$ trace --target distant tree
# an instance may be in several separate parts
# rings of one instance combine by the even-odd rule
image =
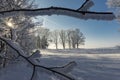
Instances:
[[[81,33],[79,29],[74,29],[76,30],[71,30],[70,33],[70,39],[71,37],[70,41],[71,39],[72,48],[77,48],[75,47],[79,48],[79,45],[82,44],[83,45],[85,41],[85,38],[82,32]]]
[[[46,49],[47,48],[49,44],[48,45],[48,40],[46,36],[43,36],[41,40],[41,47],[42,49]]]
[[[58,48],[59,36],[59,31],[57,30],[55,30],[51,32],[51,36],[52,40],[56,47],[57,50]]]
[[[38,36],[36,37],[38,38],[37,41],[37,47],[41,49],[46,49],[47,48],[49,44],[48,44],[49,32],[50,34],[49,29],[41,27],[37,27],[38,31],[37,32]]]
[[[83,45],[84,45],[85,39],[85,38],[82,32],[81,33],[79,29],[74,30],[76,31],[76,45],[78,49],[80,44]]]
[[[67,30],[67,42],[68,44],[70,50],[71,48],[71,35],[72,31],[70,30],[71,29]]]
[[[60,38],[60,41],[63,47],[64,50],[66,45],[66,38],[67,40],[66,36],[67,38],[66,33],[66,31],[64,30],[60,30],[59,34]]]
[[[74,29],[73,31],[72,29],[71,34],[71,40],[72,48],[76,48],[76,35],[77,35]]]

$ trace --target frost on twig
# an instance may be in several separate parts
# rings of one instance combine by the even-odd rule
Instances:
[[[37,50],[34,54],[29,57],[25,56],[24,53],[24,52],[21,48],[18,43],[14,42],[11,40],[7,39],[3,37],[0,37],[0,40],[4,41],[7,45],[9,45],[12,49],[16,51],[20,57],[24,58],[24,60],[25,60],[32,66],[33,70],[32,71],[32,75],[30,80],[37,80],[33,78],[37,78],[33,76],[36,76],[36,74],[39,76],[37,73],[40,73],[42,71],[38,71],[42,69],[43,70],[47,73],[50,74],[48,73],[53,74],[63,80],[75,80],[75,79],[70,77],[67,73],[70,73],[68,72],[72,70],[71,69],[77,64],[75,62],[71,62],[68,64],[62,67],[57,67],[51,68],[43,66],[39,64],[36,64],[37,61],[36,58],[41,57],[41,54],[38,53],[41,53]]]
[[[88,11],[94,4],[92,0],[86,0],[82,6],[78,9],[76,10],[83,11]]]
[[[39,64],[40,62],[39,58],[42,56],[39,50],[36,50],[32,55],[27,58],[32,62],[36,64]]]

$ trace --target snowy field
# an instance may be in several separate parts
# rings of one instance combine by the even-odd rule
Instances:
[[[74,61],[78,64],[77,65],[73,70],[71,73],[73,75],[69,75],[75,78],[75,80],[120,80],[120,50],[116,49],[89,49],[69,50],[52,50],[48,49],[50,50],[41,50],[42,57],[41,58],[37,56],[39,59],[39,64],[48,67],[53,67],[62,66],[72,61]],[[0,70],[0,80],[31,80],[32,72],[33,72],[33,67],[24,59],[20,57],[16,63],[15,65],[15,62],[7,67]],[[34,77],[32,80],[64,80],[62,79],[57,79],[56,76],[53,75],[53,73],[41,68],[38,69],[37,67],[36,72]]]
[[[120,50],[110,49],[104,49],[106,50],[100,49],[89,49],[85,50],[84,49],[80,50],[41,50],[41,52],[43,55],[41,59],[41,64],[43,65],[52,67],[53,66],[57,66],[55,65],[59,66],[63,65],[71,61],[75,61],[77,62],[77,66],[76,67],[73,71],[72,73],[77,79],[78,80],[120,80]]]

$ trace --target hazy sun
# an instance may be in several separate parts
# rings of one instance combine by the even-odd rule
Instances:
[[[11,27],[14,25],[10,22],[7,22],[7,25]]]

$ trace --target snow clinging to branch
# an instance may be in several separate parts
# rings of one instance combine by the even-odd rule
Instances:
[[[94,4],[93,1],[89,0],[86,0],[84,4],[77,10],[82,11],[86,11],[90,9]]]
[[[37,16],[50,15],[48,16],[56,14],[57,15],[64,15],[73,17],[86,20],[88,19],[103,20],[111,20],[115,19],[115,17],[113,13],[109,12],[99,12],[85,11],[80,11],[72,9],[57,7],[48,7],[50,8],[46,8],[34,9],[22,9],[14,10],[4,11],[0,12],[0,17],[2,17],[15,16],[20,15],[17,13],[20,13],[26,15],[33,16]]]
[[[110,7],[120,7],[120,0],[107,0],[107,5]]]

